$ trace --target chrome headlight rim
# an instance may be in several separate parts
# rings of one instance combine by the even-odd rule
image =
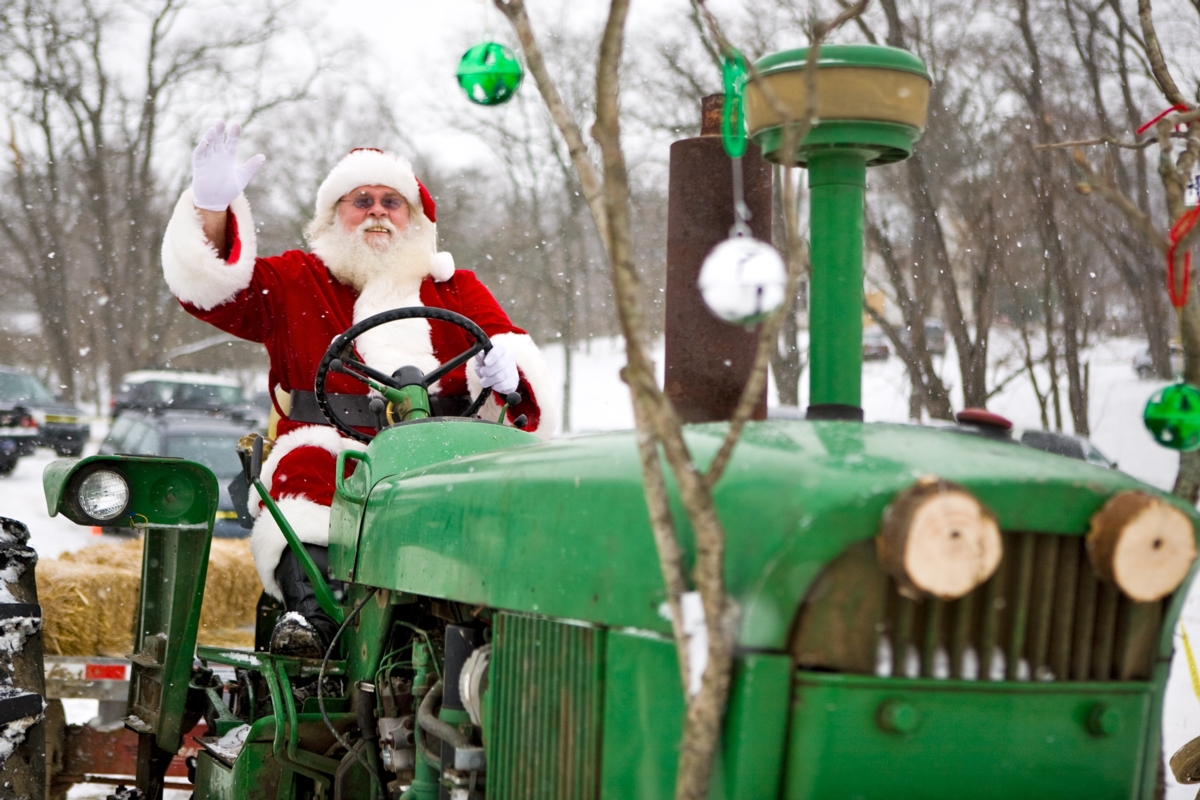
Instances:
[[[111,526],[118,525],[126,518],[132,497],[131,484],[124,472],[111,463],[101,462],[78,471],[71,481],[68,491],[68,500],[78,515],[92,525],[101,526]],[[86,498],[85,492],[94,490],[98,482],[114,479],[118,482],[115,496],[106,506]]]

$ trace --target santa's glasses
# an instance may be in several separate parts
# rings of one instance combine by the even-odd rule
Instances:
[[[373,208],[377,201],[387,212],[397,211],[401,209],[405,204],[404,198],[393,195],[384,197],[378,200],[366,195],[359,195],[351,199],[342,198],[342,202],[350,202],[353,207],[359,210],[369,210]]]

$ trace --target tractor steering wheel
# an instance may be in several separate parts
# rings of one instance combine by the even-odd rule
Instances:
[[[466,350],[445,362],[421,379],[421,383],[426,389],[434,383],[478,353],[491,351],[492,345],[489,338],[476,323],[462,315],[444,309],[419,306],[399,308],[379,313],[353,325],[331,342],[317,369],[314,388],[317,405],[329,423],[342,433],[360,442],[369,443],[374,436],[360,432],[339,418],[329,402],[326,381],[330,368],[363,382],[364,376],[394,388],[402,388],[396,379],[357,360],[353,352],[353,341],[367,331],[384,324],[402,319],[423,318],[447,322],[458,326],[474,338],[474,344]],[[477,414],[490,392],[484,388],[462,416],[469,417]]]

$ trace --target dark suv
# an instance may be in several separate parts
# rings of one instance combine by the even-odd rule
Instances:
[[[89,425],[84,420],[83,413],[71,404],[61,401],[34,376],[16,369],[0,366],[0,408],[24,408],[30,413],[38,428],[36,444],[54,449],[58,455],[75,457],[80,455],[90,433]]]
[[[229,482],[241,472],[241,463],[235,448],[240,437],[253,430],[246,420],[236,417],[193,412],[161,410],[155,411],[126,410],[114,422],[99,451],[103,454],[155,455],[177,457],[201,463],[213,471],[221,491],[213,534],[218,537],[237,538],[248,536],[249,530],[240,525],[228,489]]]

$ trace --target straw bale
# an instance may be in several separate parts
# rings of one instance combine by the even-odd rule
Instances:
[[[39,598],[43,611],[44,646],[46,654],[124,656],[132,649],[132,631],[137,607],[140,579],[139,572],[110,566],[98,570],[95,564],[59,559],[39,561],[36,570]]]
[[[141,540],[133,540],[117,544],[100,544],[37,564],[38,593],[43,607],[46,653],[62,655],[126,655],[132,648],[132,633],[140,586]],[[262,588],[247,541],[219,539],[212,542],[198,640],[203,645],[252,648],[256,607]]]

